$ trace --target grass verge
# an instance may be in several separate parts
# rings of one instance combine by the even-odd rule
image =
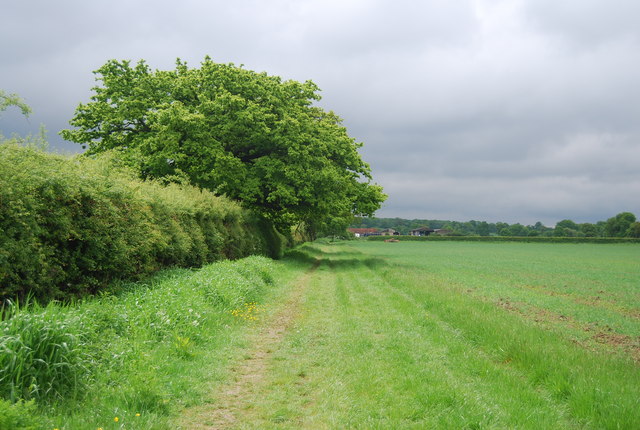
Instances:
[[[215,263],[198,270],[177,269],[164,271],[144,283],[120,284],[117,293],[73,305],[48,304],[45,308],[35,305],[5,310],[5,319],[1,322],[0,393],[5,400],[0,405],[0,423],[6,428],[43,428],[76,429],[99,428],[156,429],[169,428],[168,419],[186,406],[202,401],[213,381],[223,377],[222,369],[244,340],[243,334],[259,316],[259,303],[274,293],[274,262],[262,257],[250,257],[239,261]]]

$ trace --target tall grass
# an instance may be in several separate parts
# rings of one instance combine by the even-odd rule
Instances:
[[[74,398],[82,390],[87,372],[88,357],[83,349],[84,343],[78,327],[78,318],[71,318],[61,321],[57,319],[55,311],[36,307],[29,311],[23,311],[19,309],[11,309],[6,320],[2,322],[2,336],[0,340],[0,395],[12,401],[36,399],[58,399],[66,397]]]
[[[3,416],[12,416],[14,409],[28,407],[21,400],[35,400],[39,408],[38,419],[54,427],[72,429],[105,427],[117,417],[120,424],[127,422],[135,428],[160,428],[166,416],[200,394],[197,378],[193,373],[211,365],[211,355],[225,348],[224,343],[234,342],[232,333],[244,320],[235,317],[232,311],[250,302],[260,302],[273,282],[273,261],[263,257],[250,257],[236,262],[225,261],[208,265],[198,270],[182,269],[164,270],[143,283],[119,283],[117,294],[101,296],[75,305],[48,304],[45,308],[37,305],[17,307],[6,314],[5,320],[1,321],[0,356],[2,375],[0,379],[0,396],[10,402],[0,403],[0,424]]]

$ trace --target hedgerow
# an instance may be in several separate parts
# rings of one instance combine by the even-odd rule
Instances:
[[[0,299],[23,298],[28,295],[39,301],[66,300],[98,292],[116,279],[137,279],[166,266],[194,267],[224,258],[236,258],[266,252],[265,239],[252,215],[230,200],[188,185],[164,185],[157,182],[138,180],[132,172],[118,165],[114,156],[92,159],[85,157],[66,157],[5,143],[0,145]]]

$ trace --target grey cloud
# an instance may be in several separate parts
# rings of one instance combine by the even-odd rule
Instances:
[[[559,220],[596,221],[626,210],[640,214],[640,175],[635,166],[640,156],[640,31],[635,22],[640,7],[630,0],[599,1],[593,0],[553,2],[549,0],[494,1],[487,0],[443,1],[338,0],[212,1],[116,1],[106,4],[66,0],[57,2],[28,0],[4,5],[0,38],[11,42],[0,46],[0,84],[5,91],[20,93],[35,110],[28,123],[15,112],[6,112],[0,119],[0,128],[6,132],[35,130],[42,121],[54,133],[65,127],[78,103],[87,100],[94,82],[92,72],[110,58],[139,60],[144,57],[153,68],[172,68],[177,56],[196,66],[207,53],[216,61],[242,63],[251,69],[298,80],[312,79],[323,89],[321,105],[341,115],[351,135],[365,143],[361,153],[390,197],[380,215],[426,218],[475,219],[530,223],[540,220],[550,225]],[[77,146],[53,137],[54,146],[77,150]]]
[[[386,190],[390,195],[390,199],[380,213],[381,216],[393,216],[398,207],[409,217],[436,219],[447,219],[463,221],[474,219],[496,222],[501,221],[513,223],[533,224],[538,221],[550,226],[562,219],[568,218],[567,213],[571,212],[571,218],[578,222],[583,222],[606,219],[624,208],[628,211],[637,207],[626,194],[626,188],[612,188],[608,185],[589,181],[583,178],[550,177],[513,179],[507,182],[502,178],[487,179],[480,181],[475,178],[421,176],[400,174],[391,174],[386,177]],[[640,181],[635,180],[631,185],[636,187],[640,186]],[[630,202],[621,208],[620,201]],[[424,216],[427,207],[429,216]]]
[[[640,4],[633,0],[614,0],[606,1],[596,0],[564,1],[560,2],[548,0],[528,0],[525,7],[526,21],[536,30],[544,33],[560,42],[568,44],[568,48],[595,49],[622,40],[630,40],[636,43],[640,42],[640,32],[637,22],[637,18],[640,14]]]

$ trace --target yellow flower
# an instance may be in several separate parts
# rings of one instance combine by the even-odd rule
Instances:
[[[116,416],[115,418],[114,416],[114,422],[118,422],[119,420],[120,419]]]
[[[138,417],[142,414],[139,413],[136,413],[135,416]]]

